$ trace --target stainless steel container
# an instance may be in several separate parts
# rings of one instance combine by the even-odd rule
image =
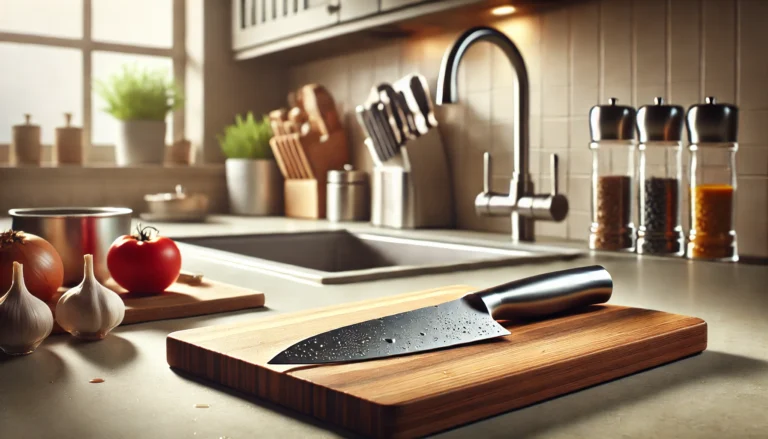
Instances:
[[[284,195],[283,178],[275,161],[270,159],[227,159],[225,163],[226,173],[226,179],[231,213],[238,215],[268,216],[282,214],[284,210]]]
[[[101,283],[110,277],[106,262],[106,255],[111,244],[120,236],[130,233],[132,209],[107,207],[104,208],[30,208],[9,210],[9,214],[12,218],[12,229],[23,231],[42,237],[51,243],[60,255],[64,266],[64,286],[75,286],[83,280],[83,255],[88,254],[94,255],[94,274]]]
[[[344,170],[328,170],[327,181],[326,214],[328,220],[333,222],[346,221],[367,221],[370,216],[370,192],[367,173],[363,171],[355,171],[351,165],[344,165]]]

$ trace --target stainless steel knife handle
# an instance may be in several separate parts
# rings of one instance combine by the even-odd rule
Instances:
[[[478,297],[484,302],[494,319],[505,320],[523,317],[541,317],[580,307],[607,302],[611,298],[613,283],[610,275],[602,266],[594,265],[542,274],[510,282],[473,293],[472,295]]]

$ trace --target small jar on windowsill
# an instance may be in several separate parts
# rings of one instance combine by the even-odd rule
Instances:
[[[735,221],[735,200],[737,184],[736,163],[738,124],[738,107],[728,104],[717,104],[715,97],[707,97],[704,104],[691,106],[687,113],[687,125],[690,142],[689,148],[690,154],[690,205],[691,225],[688,237],[687,258],[726,261],[738,261],[737,237],[734,229]]]

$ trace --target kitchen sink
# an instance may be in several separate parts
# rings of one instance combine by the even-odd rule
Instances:
[[[333,231],[182,238],[177,239],[185,250],[203,258],[230,263],[297,280],[325,284],[339,284],[424,274],[476,269],[558,259],[574,258],[584,253],[578,250],[556,248],[532,244],[506,244],[492,245],[450,241],[406,238],[368,233],[357,233],[341,230]]]

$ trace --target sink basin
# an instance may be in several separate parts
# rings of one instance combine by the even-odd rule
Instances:
[[[221,236],[177,239],[186,251],[193,252],[199,257],[232,263],[284,277],[323,284],[338,284],[407,276],[491,267],[557,259],[573,258],[581,255],[582,251],[529,244],[490,246],[455,242],[406,238],[367,233],[358,233],[339,231]]]

